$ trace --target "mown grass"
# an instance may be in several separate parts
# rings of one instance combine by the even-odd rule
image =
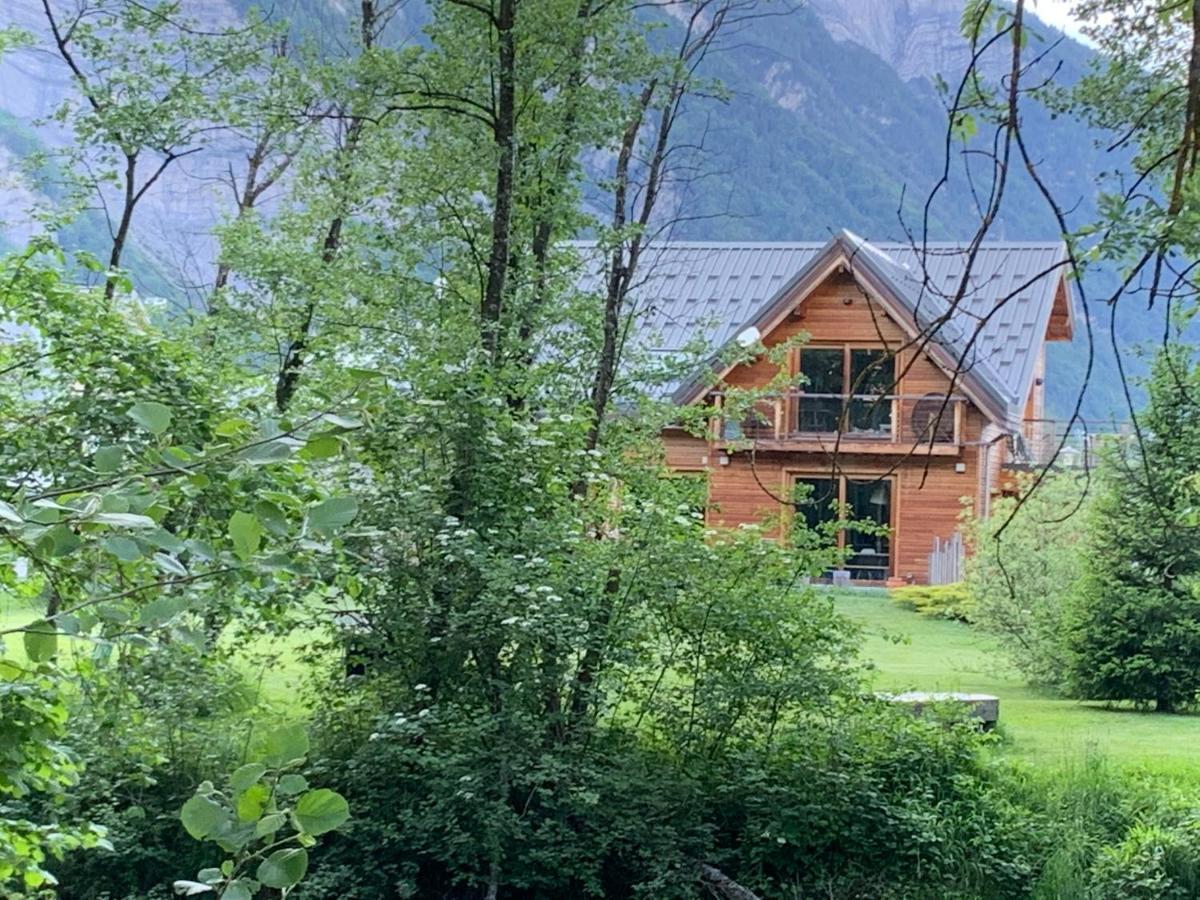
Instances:
[[[1001,752],[1025,759],[1038,766],[1077,766],[1089,756],[1102,756],[1115,766],[1139,768],[1161,774],[1200,777],[1200,715],[1166,715],[1061,699],[1028,687],[987,635],[961,623],[927,618],[894,605],[884,591],[838,592],[835,603],[841,611],[862,624],[865,634],[864,656],[874,665],[873,687],[884,690],[920,690],[982,692],[1000,697],[1000,728],[1006,739]]]
[[[309,714],[310,691],[305,688],[310,669],[305,661],[312,643],[322,637],[321,629],[314,627],[292,630],[284,636],[263,635],[248,641],[239,640],[230,635],[223,638],[224,648],[230,651],[235,664],[244,677],[251,701],[256,705],[267,708],[279,719],[303,718]],[[0,631],[29,624],[39,618],[40,612],[15,600],[0,597]],[[22,634],[18,632],[1,636],[3,647],[0,656],[22,662],[26,659]],[[67,653],[88,653],[89,646],[86,642],[63,638],[59,648]]]

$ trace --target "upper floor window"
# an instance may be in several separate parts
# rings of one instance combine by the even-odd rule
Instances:
[[[888,350],[844,345],[840,346],[805,346],[799,352],[799,371],[804,378],[792,418],[800,433],[844,433],[865,436],[891,436],[893,427],[892,395],[896,378],[894,357]]]

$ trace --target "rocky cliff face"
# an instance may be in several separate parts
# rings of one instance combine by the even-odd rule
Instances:
[[[969,58],[968,47],[960,32],[964,0],[810,0],[809,4],[834,40],[852,42],[867,49],[887,62],[903,80],[941,76],[951,83],[963,70]],[[988,61],[993,65],[1004,65],[998,53],[997,59]],[[1045,33],[1053,32],[1048,27],[1036,24]]]

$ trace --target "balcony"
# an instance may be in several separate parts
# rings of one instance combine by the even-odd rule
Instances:
[[[723,442],[752,441],[757,448],[767,450],[800,450],[865,454],[907,454],[914,451],[936,455],[957,455],[961,449],[965,398],[939,394],[911,395],[841,395],[793,391],[761,399],[750,410],[736,418],[722,415],[717,420],[715,432]],[[723,405],[724,397],[718,397],[718,403]]]
[[[1076,420],[1072,422],[1047,419],[1029,419],[1023,421],[1020,433],[1014,436],[1005,465],[1012,470],[1035,470],[1050,467],[1065,469],[1092,469],[1098,464],[1100,448],[1107,443],[1131,439],[1132,431],[1128,424],[1105,421]]]

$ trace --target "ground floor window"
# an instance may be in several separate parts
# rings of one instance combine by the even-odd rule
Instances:
[[[891,477],[842,475],[797,475],[793,483],[804,488],[796,493],[802,496],[796,512],[811,530],[838,520],[840,512],[846,521],[860,523],[861,527],[850,527],[837,531],[838,546],[848,551],[845,567],[854,581],[884,581],[891,573],[892,566],[891,539],[894,481]]]

